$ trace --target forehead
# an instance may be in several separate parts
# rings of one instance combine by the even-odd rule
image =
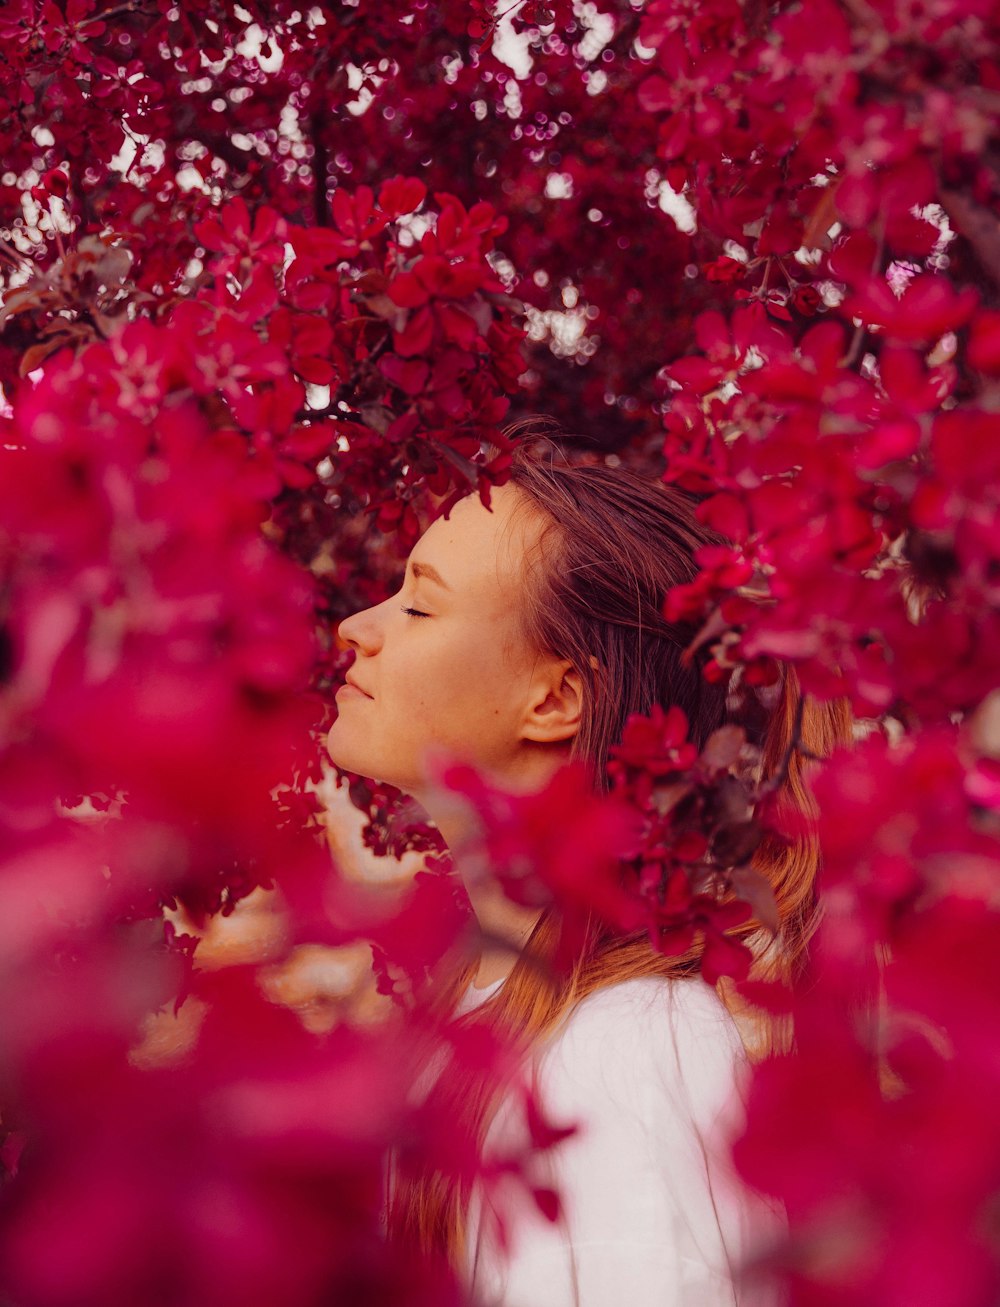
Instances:
[[[512,593],[523,584],[525,557],[540,535],[541,524],[522,492],[509,483],[492,491],[490,511],[483,506],[477,494],[470,495],[457,504],[447,519],[439,519],[431,525],[412,550],[412,561],[433,565],[456,594],[485,601],[509,601]]]

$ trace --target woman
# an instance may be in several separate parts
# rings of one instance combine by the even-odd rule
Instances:
[[[698,976],[698,948],[676,958],[655,953],[644,930],[623,939],[595,922],[568,977],[551,968],[560,929],[556,913],[515,906],[492,881],[468,873],[466,884],[484,942],[479,958],[457,969],[445,998],[457,1022],[484,1022],[518,1040],[530,1055],[542,1103],[554,1124],[580,1123],[580,1130],[539,1161],[536,1182],[563,1194],[563,1219],[555,1224],[512,1204],[485,1212],[480,1194],[438,1173],[399,1175],[390,1206],[390,1231],[448,1259],[485,1302],[521,1307],[771,1304],[779,1300],[764,1282],[743,1281],[740,1268],[776,1232],[778,1215],[736,1185],[726,1169],[723,1134],[738,1122],[739,1090],[748,1059],[728,1003]],[[428,529],[411,552],[400,594],[341,623],[340,636],[356,651],[327,745],[337,765],[396,785],[423,804],[454,851],[468,842],[467,816],[433,785],[436,759],[469,761],[502,789],[536,792],[571,758],[589,762],[597,791],[607,787],[605,765],[629,715],[678,704],[698,745],[727,720],[727,691],[681,661],[695,631],[668,623],[661,613],[666,592],[696,576],[695,549],[718,539],[697,521],[690,496],[620,468],[573,465],[547,445],[518,448],[509,483],[494,491],[489,511],[472,495]],[[752,920],[738,932],[758,954],[755,976],[793,980],[800,967],[814,911],[815,850],[807,838],[793,845],[764,841],[754,859],[774,887],[782,927],[776,940]],[[766,709],[755,699],[763,778],[781,768],[786,802],[808,809],[798,753],[787,751],[794,721],[801,716],[803,746],[816,755],[851,737],[845,706],[800,705],[790,671]],[[524,1135],[512,1100],[453,1070],[433,1086],[486,1157]],[[497,1238],[496,1214],[505,1222],[510,1242],[505,1250]]]

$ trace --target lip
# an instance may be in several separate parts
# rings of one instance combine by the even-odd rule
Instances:
[[[359,685],[349,677],[346,677],[344,685],[339,688],[338,693],[349,690],[371,700],[373,697],[362,689]]]

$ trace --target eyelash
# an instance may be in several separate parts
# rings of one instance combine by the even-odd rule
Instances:
[[[428,617],[431,615],[411,607],[402,606],[401,610],[403,613],[413,617],[422,618]]]

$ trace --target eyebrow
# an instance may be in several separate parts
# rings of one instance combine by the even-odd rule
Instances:
[[[412,574],[415,578],[425,577],[430,580],[435,582],[443,588],[447,590],[451,589],[434,567],[426,563],[422,563],[415,561],[411,561],[410,566]]]

